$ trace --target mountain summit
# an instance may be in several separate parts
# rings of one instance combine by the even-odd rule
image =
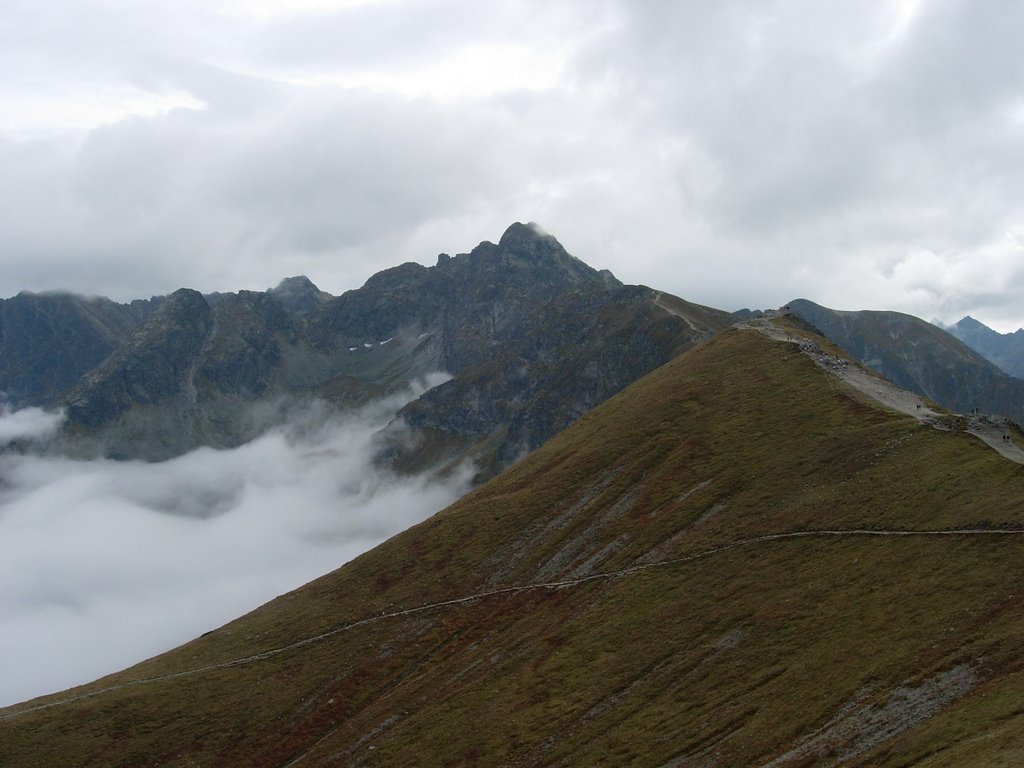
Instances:
[[[556,284],[579,284],[602,278],[601,274],[568,253],[554,236],[546,233],[535,223],[523,224],[518,222],[511,225],[502,235],[494,252],[499,254],[502,266],[508,268],[520,263],[542,270],[541,275],[549,277]],[[565,280],[553,279],[558,271],[564,272]],[[477,250],[477,258],[488,258],[485,254]],[[488,244],[482,244],[484,252],[489,251]]]
[[[286,311],[296,314],[304,314],[313,310],[325,301],[331,298],[330,294],[319,290],[315,284],[303,275],[283,279],[275,288],[267,292],[282,305]]]
[[[947,330],[952,334],[1011,376],[1024,379],[1024,328],[1011,333],[1002,334],[967,315]]]

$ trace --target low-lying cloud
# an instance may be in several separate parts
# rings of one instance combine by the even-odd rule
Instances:
[[[398,478],[372,465],[376,434],[417,391],[410,391],[343,419],[315,406],[296,421],[232,451],[201,449],[164,463],[96,461],[9,454],[0,456],[0,639],[0,706],[83,683],[178,645],[332,569],[451,503],[467,488],[468,474],[443,483],[425,478]],[[0,416],[0,436],[20,435],[20,423],[41,423],[39,414],[16,413]]]
[[[11,412],[5,405],[0,405],[0,446],[8,444],[13,441],[17,440],[45,438],[54,434],[63,420],[63,414],[50,412],[37,408],[27,408]]]

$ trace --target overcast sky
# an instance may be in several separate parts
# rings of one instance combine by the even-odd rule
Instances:
[[[578,257],[631,283],[648,284],[721,309],[775,306],[800,295],[839,309],[884,308],[951,322],[968,313],[1005,332],[1024,325],[1024,4],[1013,0],[829,0],[802,1],[454,0],[4,0],[0,25],[0,295],[59,288],[129,299],[189,286],[205,291],[268,288],[284,276],[303,273],[332,294],[357,287],[376,270],[409,260],[432,264],[438,252],[465,252],[484,239],[495,241],[514,220],[538,222]]]

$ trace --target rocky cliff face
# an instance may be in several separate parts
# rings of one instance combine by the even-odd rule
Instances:
[[[473,456],[485,478],[525,454],[592,407],[689,346],[730,325],[729,314],[675,301],[644,287],[624,286],[609,273],[596,271],[566,252],[556,239],[533,226],[516,223],[496,243],[484,242],[466,254],[439,256],[433,268],[409,262],[372,276],[363,287],[332,298],[303,277],[289,278],[270,291],[202,295],[186,288],[147,306],[102,304],[120,323],[104,334],[94,330],[93,352],[68,369],[70,350],[52,341],[66,336],[55,330],[41,341],[57,370],[69,369],[60,383],[30,401],[67,407],[66,444],[75,452],[160,460],[201,445],[232,446],[252,438],[281,414],[279,405],[319,398],[346,409],[394,391],[431,372],[446,371],[454,378],[406,409],[390,434],[403,437],[387,449],[386,459],[404,470],[436,468]],[[92,326],[83,321],[66,338],[86,338]]]
[[[170,295],[160,307],[135,328],[127,341],[80,381],[64,400],[68,418],[66,433],[72,451],[124,458],[165,459],[201,445],[228,447],[244,443],[284,416],[284,403],[304,402],[319,396],[353,406],[390,390],[374,378],[372,367],[348,372],[349,385],[340,397],[336,379],[353,356],[347,351],[335,355],[319,353],[310,342],[305,315],[321,303],[318,290],[314,306],[307,300],[311,294],[242,291],[205,297],[194,290],[182,289]],[[374,356],[360,346],[363,359]]]
[[[66,294],[37,294],[23,293],[0,302],[0,392],[13,407],[52,405],[84,375],[125,343],[132,330],[158,303],[141,301],[126,306],[101,298],[88,298]]]
[[[684,349],[728,326],[733,320],[727,313],[705,308],[688,320],[657,303],[658,293],[644,287],[624,286],[609,273],[597,271],[567,253],[557,240],[534,227],[516,223],[495,243],[483,242],[467,254],[440,257],[433,268],[409,264],[377,274],[361,289],[324,305],[312,319],[317,347],[328,352],[340,345],[357,345],[370,328],[372,337],[429,339],[440,367],[455,377],[405,408],[391,433],[398,438],[386,454],[387,460],[408,471],[450,465],[472,456],[480,468],[479,480],[489,477],[535,448],[591,408]],[[415,436],[410,440],[401,427],[411,427]]]
[[[195,362],[212,329],[211,308],[197,291],[182,289],[167,297],[161,307],[135,329],[125,344],[82,378],[65,400],[69,432],[80,446],[89,441],[85,438],[102,439],[102,451],[117,458],[150,458],[173,454],[192,442],[192,428],[185,417],[195,406]],[[152,436],[146,435],[146,426],[152,426]]]
[[[530,452],[583,414],[646,373],[667,362],[678,353],[726,326],[730,319],[721,312],[706,326],[696,328],[655,304],[656,292],[639,286],[613,286],[596,282],[566,293],[536,310],[517,338],[497,347],[492,355],[407,406],[399,415],[414,429],[419,441],[404,444],[396,459],[401,467],[417,468],[441,461],[453,462],[470,453],[479,464],[482,480]]]

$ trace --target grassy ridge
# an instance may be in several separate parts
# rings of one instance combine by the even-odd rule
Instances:
[[[760,765],[785,756],[784,764],[993,765],[1020,761],[1024,576],[1018,569],[1024,538],[985,536],[968,538],[800,538],[740,546],[706,557],[561,589],[536,589],[370,623],[252,664],[124,689],[0,722],[0,765],[280,765],[305,754],[302,764],[398,765]],[[93,685],[98,686],[214,664],[290,643],[370,615],[506,586],[561,579],[677,558],[764,534],[814,529],[930,529],[1022,526],[1024,471],[965,434],[943,433],[879,410],[843,392],[794,347],[736,329],[686,353],[590,413],[518,465],[446,510],[340,569],[187,646]]]

